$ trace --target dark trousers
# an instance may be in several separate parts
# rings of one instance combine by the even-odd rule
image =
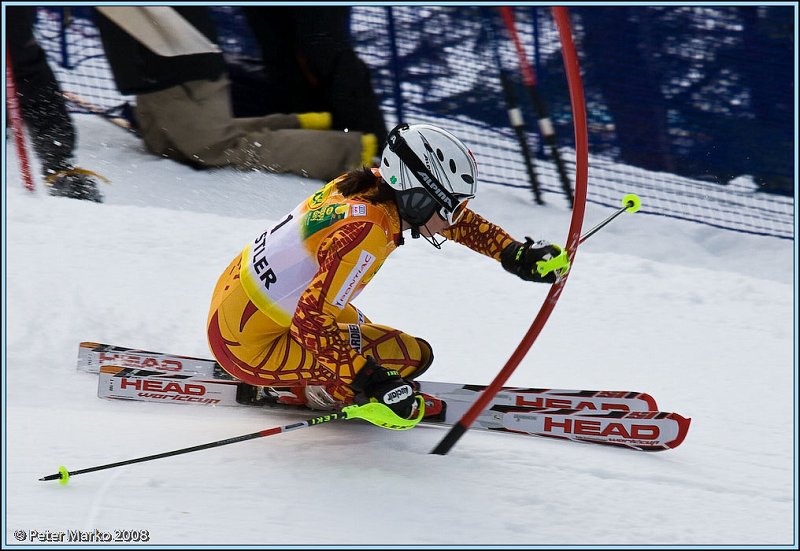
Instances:
[[[73,150],[75,145],[76,134],[59,85],[47,61],[45,53],[34,38],[33,31],[36,20],[36,6],[8,6],[6,10],[6,26],[7,46],[9,52],[23,118],[32,140],[34,150],[41,163],[45,176],[61,170],[71,168]]]
[[[254,35],[261,46],[267,89],[265,93],[269,113],[298,113],[328,110],[332,115],[334,129],[346,129],[375,134],[381,147],[387,136],[386,125],[371,80],[369,69],[357,55],[351,43],[350,30],[350,8],[345,6],[255,6],[242,8]]]

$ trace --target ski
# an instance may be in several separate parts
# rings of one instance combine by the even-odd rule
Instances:
[[[229,396],[231,392],[229,383],[242,384],[234,379],[216,362],[212,360],[154,352],[98,343],[84,342],[79,346],[78,360],[78,370],[100,374],[103,367],[113,366],[116,374],[121,367],[133,370],[153,370],[174,375],[176,379],[187,378],[197,378],[205,380],[209,392],[213,392],[213,405],[232,405]],[[626,391],[549,389],[520,387],[505,387],[493,398],[492,405],[604,411],[610,410],[629,411],[657,411],[658,407],[654,398],[647,393]],[[435,396],[446,402],[452,411],[462,415],[487,386],[419,380],[421,392]]]
[[[587,443],[601,444],[643,451],[661,451],[675,448],[681,444],[686,436],[691,420],[676,413],[651,411],[647,412],[639,412],[609,411],[590,413],[583,410],[545,410],[494,406],[478,416],[475,423],[485,429],[539,436],[558,438]]]
[[[93,342],[81,342],[79,346],[77,365],[77,370],[93,373],[99,373],[101,365],[113,365],[134,368],[154,369],[174,373],[198,375],[210,377],[230,378],[215,361],[211,360],[149,351]]]
[[[683,442],[691,420],[678,414],[658,411],[655,400],[647,394],[638,392],[542,389],[504,386],[473,425],[473,429],[557,438],[614,446],[643,451],[659,451],[675,448]],[[268,398],[260,397],[256,388],[233,379],[213,360],[174,355],[95,343],[80,343],[78,369],[99,374],[98,395],[102,398],[215,406],[256,406],[306,414],[314,412],[297,403],[297,396],[290,387],[271,387]],[[427,401],[430,407],[440,401],[447,405],[438,414],[423,420],[424,424],[449,426],[458,421],[486,387],[444,382],[419,381],[421,393],[432,399]]]
[[[562,409],[494,404],[480,414],[472,428],[482,430],[559,438],[583,442],[604,444],[645,451],[667,450],[678,446],[686,436],[690,420],[674,413],[651,411],[639,411],[583,409]],[[280,402],[282,395],[295,398],[290,388],[271,388],[270,399],[256,399],[255,387],[231,380],[205,379],[186,374],[177,374],[149,369],[127,368],[116,366],[103,366],[99,374],[98,395],[103,398],[156,402],[164,402],[218,406],[257,406],[277,409],[309,415],[314,412],[302,405]],[[446,406],[438,416],[424,418],[423,423],[448,426],[456,422],[472,403],[464,400],[445,401]],[[426,395],[426,401],[431,400],[430,395]]]

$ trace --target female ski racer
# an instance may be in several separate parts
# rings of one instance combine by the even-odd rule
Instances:
[[[389,255],[405,242],[401,234],[409,230],[413,239],[421,236],[439,249],[443,242],[437,234],[499,261],[504,269],[528,281],[552,283],[561,279],[569,270],[569,261],[563,248],[546,242],[520,241],[466,207],[477,191],[477,165],[471,152],[458,138],[438,127],[425,124],[401,124],[392,130],[382,154],[380,168],[352,170],[329,183],[249,243],[221,275],[213,294],[207,326],[210,348],[218,363],[233,377],[256,387],[294,389],[279,400],[324,410],[354,403],[379,402],[413,426],[423,415],[416,415],[421,403],[413,380],[427,370],[433,361],[432,348],[425,340],[371,320],[351,303],[375,275]]]

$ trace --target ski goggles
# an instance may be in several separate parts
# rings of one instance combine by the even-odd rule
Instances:
[[[463,217],[466,212],[469,201],[472,197],[463,197],[452,212],[447,211],[443,208],[439,209],[439,216],[448,221],[449,225],[457,224]]]

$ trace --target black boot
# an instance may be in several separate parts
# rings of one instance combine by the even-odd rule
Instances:
[[[409,420],[414,415],[416,408],[417,387],[413,382],[402,379],[397,371],[387,369],[377,364],[372,357],[368,357],[367,363],[355,376],[350,386],[355,393],[355,401],[358,405],[374,401],[382,403],[394,411],[399,416]]]
[[[55,172],[47,177],[46,181],[49,187],[49,194],[53,196],[65,197],[92,201],[100,203],[103,202],[103,197],[98,188],[97,182],[93,177],[98,175],[83,169],[74,168]]]

